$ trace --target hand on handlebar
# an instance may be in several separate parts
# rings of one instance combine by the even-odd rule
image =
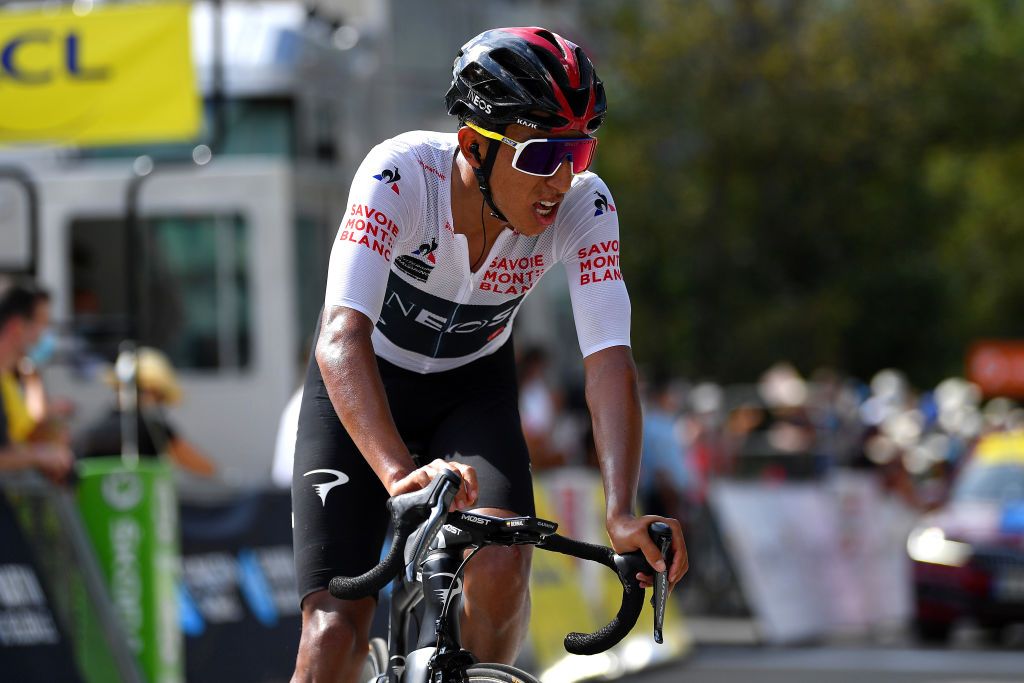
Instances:
[[[664,571],[664,563],[660,549],[651,539],[648,529],[653,522],[661,522],[668,525],[672,533],[673,560],[668,572],[668,578],[670,589],[681,579],[688,569],[688,560],[686,548],[679,522],[674,519],[650,515],[637,517],[632,515],[620,515],[609,519],[606,525],[612,548],[620,555],[636,550],[640,550],[649,564],[657,571]],[[653,587],[654,576],[638,572],[636,576],[642,588]]]
[[[463,482],[453,503],[450,510],[465,509],[475,503],[478,495],[478,487],[477,476],[474,468],[466,464],[435,459],[435,460],[409,473],[388,486],[390,497],[423,489],[430,485],[436,475],[443,469],[451,470],[460,476]]]

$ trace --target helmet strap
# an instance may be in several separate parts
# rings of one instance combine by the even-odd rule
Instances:
[[[484,200],[491,210],[491,215],[499,220],[507,222],[507,218],[503,214],[497,207],[493,199],[489,182],[489,178],[495,162],[499,148],[499,144],[494,141],[490,141],[486,156],[482,162],[477,155],[477,159],[481,166],[472,168],[477,179],[479,188]]]

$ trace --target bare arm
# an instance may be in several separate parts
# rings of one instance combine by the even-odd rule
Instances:
[[[27,409],[33,420],[37,423],[42,423],[49,417],[47,407],[47,398],[44,384],[38,370],[33,367],[30,372],[22,373],[22,381],[24,389],[25,404]]]
[[[455,502],[456,507],[469,506],[476,498],[476,477],[471,468],[454,463],[435,462],[418,469],[400,435],[392,417],[370,338],[374,325],[367,316],[351,308],[336,306],[325,310],[316,350],[316,357],[328,394],[342,424],[370,466],[392,496],[427,486],[438,468],[448,466],[457,470],[465,482]]]
[[[34,468],[36,465],[36,459],[33,452],[24,446],[9,444],[4,446],[0,447],[0,471],[15,471]]]
[[[170,440],[167,446],[168,453],[173,460],[184,469],[200,476],[209,477],[216,474],[216,467],[210,459],[188,441],[179,436]]]
[[[28,469],[36,469],[56,484],[64,481],[73,463],[73,456],[66,446],[50,443],[30,443],[28,444],[10,444],[0,447],[0,471],[16,471]]]
[[[613,549],[620,553],[640,549],[651,564],[659,570],[660,552],[647,534],[648,525],[656,521],[663,521],[672,528],[674,559],[669,571],[669,580],[674,585],[684,574],[688,565],[686,551],[679,522],[675,519],[650,516],[636,517],[634,513],[636,489],[639,473],[642,431],[642,411],[640,403],[636,369],[629,347],[614,346],[592,354],[584,359],[587,403],[592,417],[594,437],[606,495],[606,525]]]

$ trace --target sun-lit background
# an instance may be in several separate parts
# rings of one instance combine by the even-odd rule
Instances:
[[[4,385],[12,438],[67,441],[80,459],[78,481],[58,488],[21,474],[0,478],[0,668],[26,673],[17,680],[285,681],[290,676],[299,632],[288,518],[295,403],[321,305],[328,259],[355,167],[377,142],[410,129],[455,131],[442,105],[457,47],[484,28],[540,24],[585,47],[606,86],[610,107],[593,168],[610,186],[621,229],[622,270],[632,301],[632,340],[645,398],[645,445],[638,508],[683,519],[693,568],[672,598],[666,646],[652,646],[649,617],[623,645],[602,658],[565,659],[562,634],[602,624],[618,598],[593,569],[536,557],[532,629],[521,664],[549,682],[628,674],[643,682],[713,671],[720,648],[738,648],[718,680],[750,680],[765,646],[819,645],[924,651],[906,671],[1012,681],[1024,634],[1024,409],[1024,266],[1024,2],[971,0],[648,0],[268,0],[264,2],[75,2],[0,3],[0,273],[35,280],[49,292],[53,347],[30,376]],[[564,274],[558,266],[531,293],[516,322],[523,421],[537,482],[538,511],[572,534],[602,543],[600,488],[582,385],[582,367]],[[108,425],[132,365],[113,366],[127,339],[139,348],[138,384],[154,391],[171,459],[141,460],[96,445],[97,425]],[[18,423],[10,407],[21,400],[41,413]]]

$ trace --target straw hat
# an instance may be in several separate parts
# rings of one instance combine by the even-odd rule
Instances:
[[[182,397],[182,391],[170,360],[163,352],[151,347],[140,347],[136,350],[138,361],[138,382],[140,390],[156,394],[163,403],[176,404],[180,402]],[[113,388],[119,385],[113,366],[104,373],[104,382]]]

